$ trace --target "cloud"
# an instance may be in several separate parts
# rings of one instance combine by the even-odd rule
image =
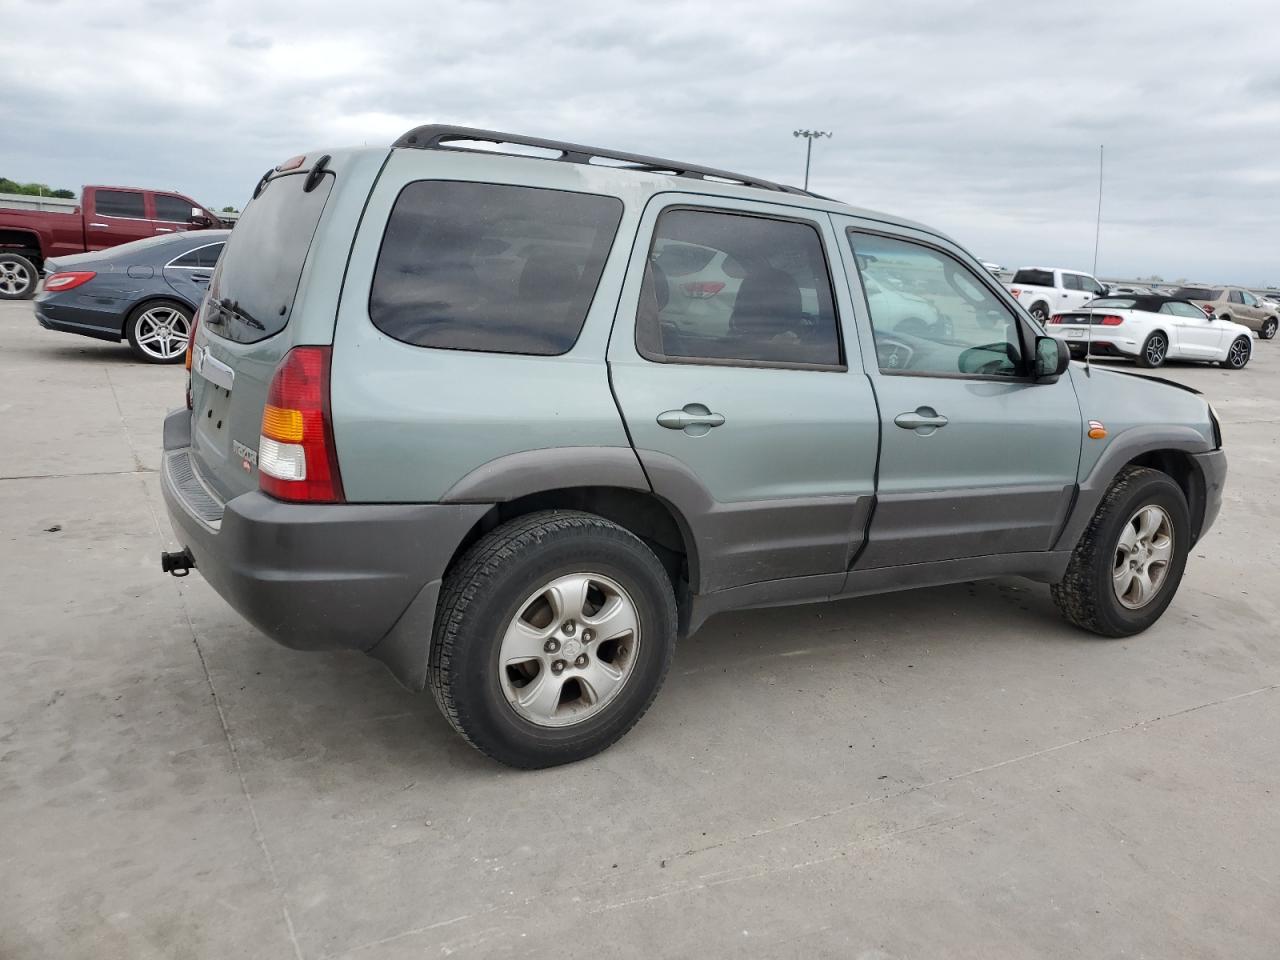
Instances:
[[[207,0],[194,30],[187,5],[149,0],[116,0],[107,18],[96,0],[62,0],[57,31],[16,31],[1,38],[0,173],[62,185],[109,181],[178,188],[212,205],[243,204],[262,170],[290,155],[323,145],[388,143],[403,130],[429,120],[487,126],[687,160],[794,183],[803,177],[804,143],[791,135],[798,126],[832,130],[835,136],[815,143],[811,186],[818,192],[933,224],[983,256],[1009,265],[1042,262],[1088,267],[1092,261],[1099,143],[1107,146],[1099,272],[1108,276],[1155,273],[1253,283],[1280,283],[1280,178],[1280,99],[1272,28],[1280,24],[1280,7],[1258,0],[1190,6],[1155,0],[1063,6],[953,0],[889,4],[840,0],[596,3],[366,1],[356,18],[338,1]],[[1224,61],[1214,48],[1229,37],[1232,54]]]

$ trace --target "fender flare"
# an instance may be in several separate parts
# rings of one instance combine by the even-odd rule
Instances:
[[[1115,436],[1088,474],[1080,483],[1066,521],[1051,549],[1068,551],[1074,549],[1110,485],[1123,467],[1141,455],[1161,451],[1174,451],[1187,454],[1201,454],[1213,451],[1213,444],[1196,430],[1188,426],[1167,425],[1156,427],[1141,426],[1129,429]]]

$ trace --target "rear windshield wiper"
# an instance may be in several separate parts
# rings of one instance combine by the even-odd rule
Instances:
[[[265,326],[247,311],[240,307],[237,301],[233,301],[228,297],[221,300],[212,301],[215,309],[206,319],[212,325],[222,324],[224,315],[229,315],[258,330],[266,330]]]

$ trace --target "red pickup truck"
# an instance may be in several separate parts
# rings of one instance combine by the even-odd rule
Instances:
[[[221,228],[226,225],[211,211],[181,194],[124,187],[85,186],[78,206],[68,204],[64,210],[29,209],[35,198],[17,197],[0,198],[0,299],[28,299],[35,295],[43,262],[49,258],[98,250],[153,236],[194,229]]]

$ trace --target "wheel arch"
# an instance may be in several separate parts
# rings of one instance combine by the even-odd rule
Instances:
[[[1052,550],[1073,550],[1107,491],[1121,471],[1130,466],[1139,466],[1157,470],[1171,477],[1181,488],[1187,500],[1192,523],[1193,542],[1198,539],[1203,526],[1207,501],[1206,482],[1194,455],[1209,452],[1210,445],[1201,434],[1189,427],[1170,427],[1151,432],[1148,436],[1118,437],[1098,461],[1085,479],[1079,484],[1074,504]]]
[[[37,268],[41,268],[44,257],[39,234],[34,231],[19,229],[7,228],[0,231],[0,253],[12,253],[32,259],[36,264]]]

